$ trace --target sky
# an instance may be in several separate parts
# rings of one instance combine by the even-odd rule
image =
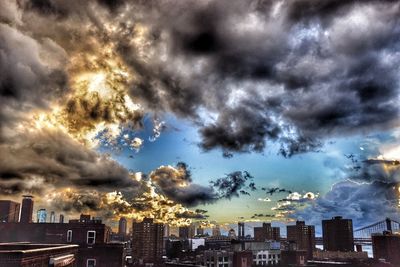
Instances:
[[[0,3],[0,198],[19,200],[24,193],[35,196],[35,209],[44,208],[73,217],[81,213],[89,213],[111,223],[122,216],[136,221],[148,217],[177,226],[197,221],[207,226],[234,223],[238,221],[287,223],[299,219],[318,226],[322,220],[338,215],[352,219],[356,228],[388,218],[399,220],[400,142],[399,98],[400,34],[400,5],[399,1],[281,0],[158,1],[102,0],[11,0]]]

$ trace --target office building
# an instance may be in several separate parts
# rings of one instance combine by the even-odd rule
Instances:
[[[20,208],[20,204],[16,202],[9,200],[0,200],[0,222],[18,222],[19,220]]]
[[[20,222],[23,223],[32,223],[33,208],[34,202],[33,200],[33,196],[29,195],[24,195],[23,198],[22,202],[21,211]]]
[[[47,213],[46,209],[39,209],[37,212],[37,223],[46,223],[47,219]]]
[[[119,221],[118,234],[124,236],[126,235],[127,229],[127,222],[126,218],[122,217],[121,217]]]
[[[329,251],[340,251],[344,252],[349,251],[354,251],[353,227],[351,219],[343,219],[340,215],[329,220],[323,220],[322,222],[323,240],[323,244],[324,250]]]
[[[132,227],[132,255],[135,261],[141,264],[152,263],[156,263],[161,261],[163,253],[163,243],[164,225],[160,223],[154,223],[153,219],[149,218],[145,218],[142,222],[133,222]]]
[[[64,223],[64,215],[62,214],[60,214],[59,219],[59,223]]]
[[[55,212],[53,211],[51,211],[50,218],[50,223],[55,223]]]
[[[254,237],[255,241],[259,241],[272,240],[279,241],[280,239],[280,228],[278,227],[272,227],[270,223],[263,223],[262,227],[254,227]]]
[[[240,239],[244,239],[245,235],[244,223],[242,222],[238,222],[238,238]]]
[[[203,229],[201,225],[199,225],[199,227],[197,229],[197,235],[202,236],[204,235],[204,227]]]
[[[372,239],[373,257],[378,260],[383,259],[392,264],[400,264],[400,234],[393,234],[389,232],[385,232],[382,234],[373,234]]]
[[[312,259],[313,255],[313,251],[315,250],[315,226],[305,225],[305,221],[296,221],[296,224],[287,226],[287,242],[295,244],[296,250],[302,251],[306,251],[307,259]],[[294,253],[295,255],[299,254]]]

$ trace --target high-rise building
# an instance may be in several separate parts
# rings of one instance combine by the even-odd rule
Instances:
[[[381,234],[373,234],[372,237],[373,257],[378,260],[380,259],[384,259],[388,262],[393,263],[391,264],[396,264],[400,263],[400,234],[393,234],[388,231]]]
[[[272,240],[279,241],[280,239],[280,228],[278,227],[272,227],[270,223],[263,223],[262,227],[254,227],[254,237],[255,241],[259,241]]]
[[[169,237],[170,235],[170,228],[169,224],[164,224],[164,237]]]
[[[221,234],[220,227],[217,223],[214,228],[212,230],[212,236],[221,236]]]
[[[296,221],[296,225],[288,225],[287,228],[287,240],[288,242],[292,242],[296,244],[296,250],[302,250],[306,251],[307,257],[308,259],[312,259],[313,252],[315,249],[315,227],[313,226],[307,225],[306,226],[304,221]]]
[[[230,229],[228,233],[228,237],[231,239],[236,239],[237,237],[234,229]]]
[[[33,196],[29,195],[24,195],[23,198],[22,202],[21,213],[20,222],[23,223],[32,223],[33,208],[34,202],[33,200]]]
[[[244,224],[243,222],[238,222],[238,238],[240,239],[244,239],[245,235]]]
[[[323,238],[323,242],[324,250],[329,251],[344,251],[342,252],[350,251],[354,251],[353,227],[351,219],[344,219],[339,216],[333,218],[330,220],[323,220],[322,222]]]
[[[9,200],[0,200],[0,222],[19,222],[20,205],[19,203]]]
[[[40,223],[46,223],[47,219],[47,213],[46,209],[39,209],[37,212],[37,222]]]
[[[160,223],[154,223],[152,218],[146,218],[141,222],[133,222],[132,229],[132,254],[134,259],[143,264],[148,263],[155,263],[159,262],[162,258],[163,252],[163,241],[164,225]]]
[[[59,219],[59,223],[64,223],[64,215],[62,214],[60,214]]]
[[[124,237],[126,235],[127,229],[127,222],[126,218],[122,217],[121,217],[119,221],[118,234],[120,237]]]
[[[195,235],[195,225],[193,224],[191,224],[187,226],[183,226],[179,227],[179,238],[184,239],[193,238]]]
[[[51,211],[50,216],[50,223],[55,223],[55,212],[53,211]]]

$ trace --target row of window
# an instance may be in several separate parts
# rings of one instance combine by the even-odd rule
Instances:
[[[96,231],[92,231],[94,230],[90,231],[87,231],[87,244],[91,244],[89,245],[95,244],[96,235]],[[70,243],[72,242],[72,230],[68,230],[67,233],[67,242]]]
[[[268,257],[269,259],[274,258],[274,259],[276,258],[280,258],[280,254],[268,254]],[[265,254],[258,254],[258,259],[266,259],[267,257],[267,255]],[[253,255],[253,259],[257,259],[257,255]]]

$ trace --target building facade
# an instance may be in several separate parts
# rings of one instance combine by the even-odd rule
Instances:
[[[349,251],[354,251],[354,244],[352,219],[344,219],[339,216],[333,218],[330,220],[323,220],[322,222],[323,240],[323,244],[324,250],[329,251],[340,251],[344,252]]]
[[[20,204],[16,202],[9,200],[0,200],[0,222],[17,222],[19,221],[20,209]]]
[[[164,228],[163,224],[159,223],[154,223],[153,219],[149,218],[145,218],[142,222],[133,222],[132,227],[132,255],[134,259],[138,264],[142,264],[151,263],[155,264],[159,263],[162,259],[163,253],[163,245],[164,243],[163,238]]]
[[[373,234],[372,237],[373,257],[378,260],[384,259],[392,264],[398,264],[395,266],[400,266],[400,234],[393,234],[389,232],[385,232],[382,234]]]
[[[280,240],[280,228],[278,227],[272,227],[270,223],[263,223],[261,227],[254,227],[254,240],[257,241],[273,240],[278,241]]]
[[[313,251],[315,250],[315,227],[313,226],[307,225],[306,226],[304,221],[296,221],[296,224],[294,225],[287,226],[287,240],[288,242],[292,242],[296,244],[296,250],[303,250],[307,252],[307,257],[308,259],[312,259],[313,255]]]
[[[28,195],[24,195],[23,197],[21,209],[20,222],[23,223],[32,223],[33,207],[34,205],[33,196]]]
[[[37,223],[46,223],[47,219],[47,213],[46,209],[39,209],[37,212]]]

